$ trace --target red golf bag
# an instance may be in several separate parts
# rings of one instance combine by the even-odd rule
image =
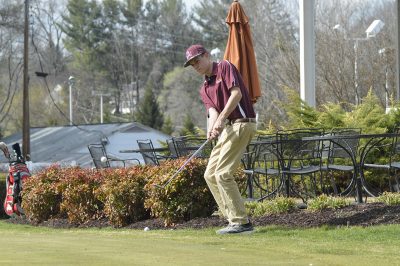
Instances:
[[[6,197],[4,203],[4,210],[7,215],[11,216],[15,215],[19,216],[24,214],[21,205],[22,200],[21,193],[23,186],[24,181],[31,176],[28,168],[21,154],[19,143],[15,143],[12,147],[14,152],[11,156],[6,145],[1,141],[0,148],[6,157],[9,161],[9,173],[6,179]]]

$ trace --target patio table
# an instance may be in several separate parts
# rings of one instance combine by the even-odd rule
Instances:
[[[363,188],[370,196],[374,196],[368,189],[362,169],[365,163],[365,160],[369,152],[375,147],[387,139],[395,138],[400,136],[400,134],[394,133],[381,133],[379,134],[369,134],[347,135],[328,135],[312,137],[305,137],[301,139],[304,141],[313,141],[317,140],[324,141],[330,141],[334,143],[345,151],[349,155],[351,160],[354,167],[355,175],[354,173],[355,179],[352,180],[352,190],[355,189],[357,202],[363,203],[362,194]],[[365,139],[366,143],[360,146],[359,150],[354,150],[350,148],[352,146],[347,142],[355,139]]]

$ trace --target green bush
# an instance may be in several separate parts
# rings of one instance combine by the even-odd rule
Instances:
[[[146,174],[150,167],[132,167],[134,168],[122,169],[108,169],[103,171],[104,178],[103,182],[97,191],[98,198],[100,199],[104,206],[104,213],[114,227],[119,227],[127,225],[133,222],[149,218],[149,211],[144,206],[145,194],[144,187],[146,183]]]
[[[184,169],[165,189],[157,189],[152,185],[163,184],[176,172],[186,159],[182,159],[166,161],[160,166],[137,166],[125,169],[113,169],[95,170],[76,168],[63,168],[51,167],[38,174],[33,176],[26,183],[23,193],[23,207],[29,219],[35,222],[41,222],[53,217],[67,218],[71,223],[82,224],[94,219],[107,218],[113,226],[120,227],[136,221],[148,218],[150,214],[154,217],[163,219],[166,225],[183,220],[189,220],[195,217],[203,217],[208,216],[216,209],[216,205],[203,177],[207,162],[205,159],[194,159]],[[243,191],[246,185],[246,177],[240,169],[235,174],[239,188]]]
[[[153,167],[149,172],[149,181],[146,185],[147,196],[144,207],[149,208],[153,217],[163,218],[165,224],[168,225],[181,221],[186,221],[198,217],[206,217],[212,214],[216,209],[216,203],[209,190],[204,178],[204,174],[207,164],[207,160],[197,158],[188,163],[182,172],[175,177],[164,189],[157,188],[153,185],[165,184],[173,175],[185,161],[188,158],[182,158],[177,160],[165,161],[161,167]],[[234,174],[234,178],[238,185],[240,191],[244,191],[246,186],[247,177],[244,175],[243,171],[240,167]]]
[[[210,215],[215,209],[215,203],[203,177],[207,161],[203,159],[195,159],[188,163],[182,172],[175,177],[165,188],[158,188],[154,186],[165,184],[170,177],[172,177],[177,170],[184,163],[185,158],[163,162],[162,167],[152,167],[148,172],[150,177],[145,187],[148,196],[145,202],[145,207],[150,209],[152,216],[163,218],[166,226],[184,220],[189,220],[195,217],[205,217]]]
[[[61,200],[61,191],[58,189],[60,174],[63,171],[59,168],[54,166],[31,177],[24,182],[24,187],[22,191],[22,207],[26,215],[31,221],[36,222],[44,221],[59,213]]]
[[[386,204],[387,205],[391,206],[396,205],[400,205],[400,193],[392,192],[384,192],[383,194],[376,198],[377,203],[378,202],[382,202]]]
[[[6,182],[5,178],[6,174],[1,173],[0,176],[0,205],[1,203],[0,212],[0,218],[4,218],[8,217],[4,211],[3,204],[4,200],[6,196]]]
[[[342,208],[348,205],[348,203],[345,198],[328,196],[324,194],[321,195],[313,199],[308,203],[307,210],[312,211],[320,211],[324,209],[337,209]]]
[[[285,110],[289,118],[287,123],[281,126],[285,128],[322,128],[328,131],[334,128],[361,128],[363,133],[382,133],[387,131],[391,131],[400,124],[400,116],[397,111],[385,115],[385,110],[375,95],[370,91],[361,104],[356,106],[348,104],[338,103],[328,103],[317,109],[311,107],[301,100],[299,94],[295,90],[286,89],[287,99],[296,104],[289,104],[282,103],[282,106]]]
[[[254,217],[258,217],[263,216],[269,214],[273,214],[286,213],[291,211],[295,209],[296,207],[296,203],[295,199],[291,198],[283,197],[280,196],[273,199],[261,202],[246,202],[246,208],[248,215]]]
[[[60,183],[62,197],[62,201],[60,205],[60,209],[61,213],[66,213],[70,222],[81,224],[100,217],[102,216],[102,212],[103,206],[101,201],[96,196],[95,191],[99,188],[103,178],[100,171],[94,171],[77,167],[73,168],[66,168],[61,170],[61,185]]]

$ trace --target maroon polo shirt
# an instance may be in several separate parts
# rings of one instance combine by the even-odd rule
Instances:
[[[242,97],[238,105],[227,118],[230,120],[240,118],[255,118],[255,113],[249,95],[247,88],[246,88],[239,72],[235,66],[226,60],[224,60],[219,63],[213,63],[212,75],[209,77],[206,76],[203,84],[200,90],[200,94],[207,111],[212,107],[216,109],[220,113],[222,112],[231,94],[230,89],[234,87],[239,87],[242,95]]]

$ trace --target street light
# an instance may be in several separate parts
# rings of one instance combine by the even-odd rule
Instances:
[[[368,38],[376,37],[376,35],[380,32],[384,25],[384,23],[380,20],[374,20],[370,25],[365,32],[367,37],[363,38],[347,38],[345,35],[345,39],[348,40],[354,41],[354,51],[355,55],[354,66],[354,76],[355,98],[355,103],[356,105],[360,104],[359,90],[359,86],[358,81],[359,81],[358,74],[358,50],[359,42],[362,41],[366,41],[370,39]],[[334,30],[339,31],[341,30],[341,26],[338,24],[333,27]]]
[[[69,86],[69,115],[70,125],[73,125],[73,118],[72,101],[72,88],[75,82],[75,78],[72,76],[70,76],[68,80]]]

